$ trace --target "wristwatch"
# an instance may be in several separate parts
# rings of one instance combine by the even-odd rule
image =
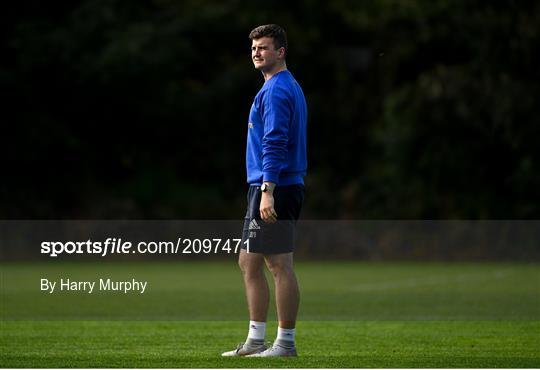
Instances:
[[[266,192],[268,191],[270,187],[265,183],[263,183],[260,188],[261,192]]]

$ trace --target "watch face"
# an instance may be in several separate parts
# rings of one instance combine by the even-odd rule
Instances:
[[[261,190],[262,192],[266,192],[267,190],[267,184],[263,183],[261,186]]]

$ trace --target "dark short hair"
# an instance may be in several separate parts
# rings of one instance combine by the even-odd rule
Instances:
[[[268,24],[259,26],[252,30],[249,35],[249,39],[252,40],[258,39],[264,37],[269,37],[273,39],[273,43],[276,50],[282,47],[287,51],[288,46],[286,33],[284,29],[278,25],[274,24]]]

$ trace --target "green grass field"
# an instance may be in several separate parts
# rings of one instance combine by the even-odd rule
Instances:
[[[0,367],[208,367],[213,368],[350,367],[540,367],[540,268],[533,264],[360,263],[350,262],[305,262],[296,264],[302,293],[297,339],[299,357],[294,359],[273,359],[221,358],[220,353],[243,341],[247,332],[247,313],[240,274],[233,259],[226,262],[120,262],[68,263],[56,261],[47,263],[1,263],[1,302]],[[39,291],[39,278],[54,278],[91,279],[103,278],[147,280],[149,285],[146,294],[100,293],[89,294],[68,292],[51,294]],[[267,340],[273,340],[276,330],[275,311],[271,308]]]

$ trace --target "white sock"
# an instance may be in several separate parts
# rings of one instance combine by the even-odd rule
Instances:
[[[250,320],[249,326],[248,339],[259,341],[264,341],[265,338],[266,324],[265,322],[251,321]]]
[[[279,327],[278,326],[278,331],[276,340],[279,341],[293,342],[294,344],[295,338],[295,328],[291,329],[287,329]]]

